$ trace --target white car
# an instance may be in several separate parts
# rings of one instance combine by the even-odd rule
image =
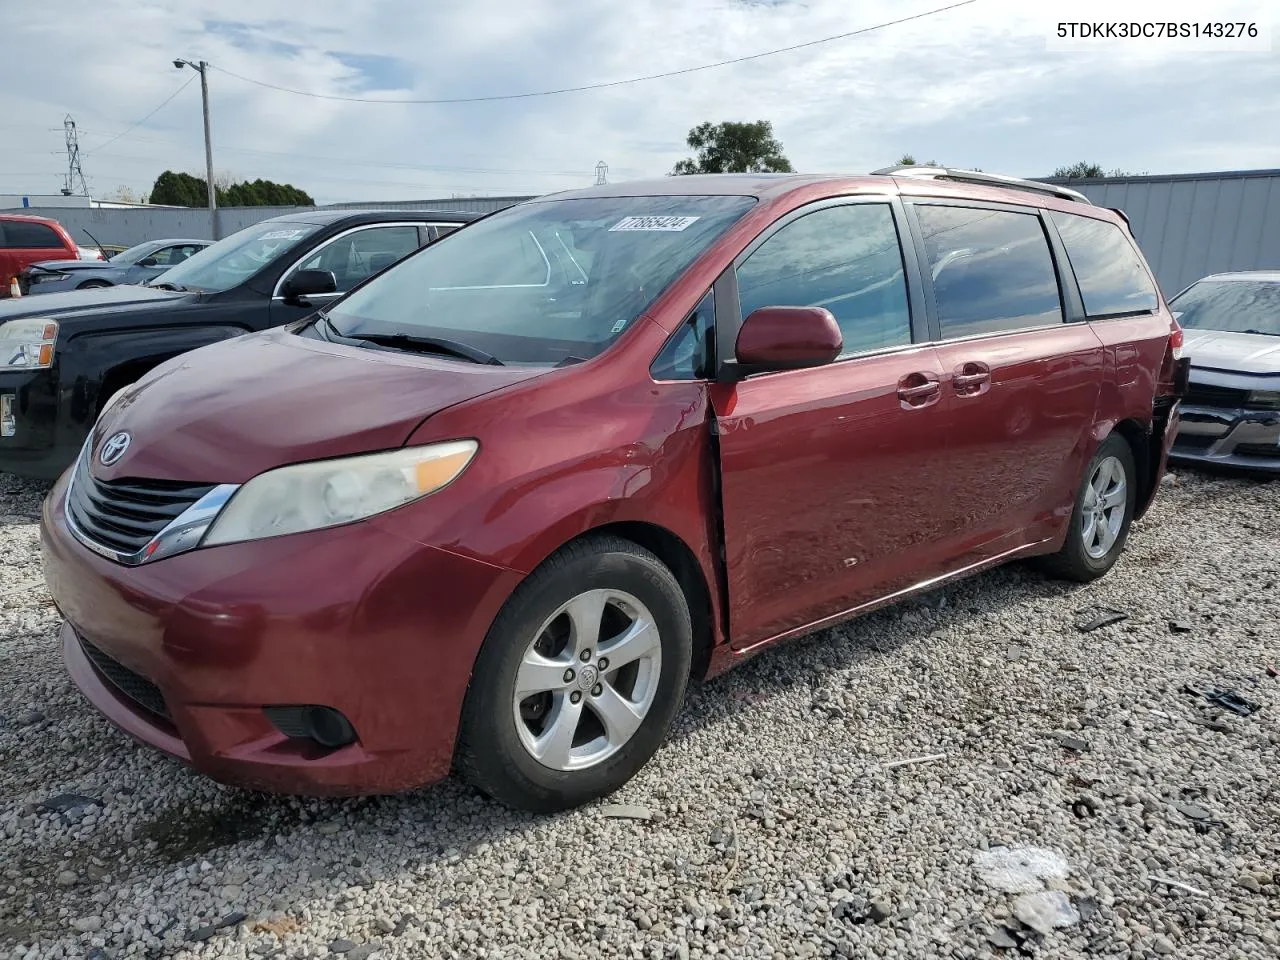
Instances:
[[[1181,426],[1170,455],[1171,459],[1207,466],[1231,467],[1261,473],[1280,474],[1280,270],[1216,274],[1197,281],[1170,301],[1172,313],[1185,332],[1184,350],[1190,361],[1189,391],[1181,405]]]

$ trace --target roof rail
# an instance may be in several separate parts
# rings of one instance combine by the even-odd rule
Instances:
[[[982,172],[940,167],[906,165],[889,167],[873,171],[872,175],[937,179],[1024,190],[1089,204],[1093,204],[1083,193],[1058,185]]]

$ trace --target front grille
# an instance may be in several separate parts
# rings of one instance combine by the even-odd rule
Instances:
[[[1237,455],[1273,459],[1280,458],[1280,444],[1274,443],[1240,443],[1235,447],[1233,452]]]
[[[1241,408],[1245,406],[1248,391],[1244,390],[1199,384],[1192,382],[1189,387],[1184,403],[1193,406],[1197,405],[1202,406],[1234,408]]]
[[[81,636],[77,635],[83,651],[99,673],[126,697],[149,712],[170,721],[170,714],[162,694],[158,687],[150,681],[119,663]]]
[[[68,509],[72,520],[82,533],[97,543],[121,554],[134,554],[143,548],[155,535],[212,489],[215,485],[200,485],[177,481],[146,479],[133,479],[105,482],[93,477],[88,466],[89,456],[84,456],[76,467],[68,499]]]

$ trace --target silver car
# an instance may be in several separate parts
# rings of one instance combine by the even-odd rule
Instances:
[[[19,285],[23,295],[48,293],[125,284],[141,284],[160,276],[163,272],[210,245],[211,241],[191,239],[168,239],[146,242],[122,251],[108,260],[59,260],[36,262],[25,268],[19,276]]]
[[[1191,362],[1189,390],[1181,405],[1181,426],[1170,456],[1178,461],[1280,474],[1280,270],[1216,274],[1195,282],[1169,302],[1175,317],[1184,330],[1184,353]]]

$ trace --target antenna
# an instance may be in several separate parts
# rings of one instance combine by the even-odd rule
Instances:
[[[68,168],[62,194],[68,196],[74,195],[79,187],[79,193],[88,198],[89,190],[82,169],[75,120],[68,114],[64,120],[64,129]]]
[[[606,185],[608,182],[607,178],[608,170],[608,165],[602,160],[596,164],[595,169],[596,176],[595,185]]]

